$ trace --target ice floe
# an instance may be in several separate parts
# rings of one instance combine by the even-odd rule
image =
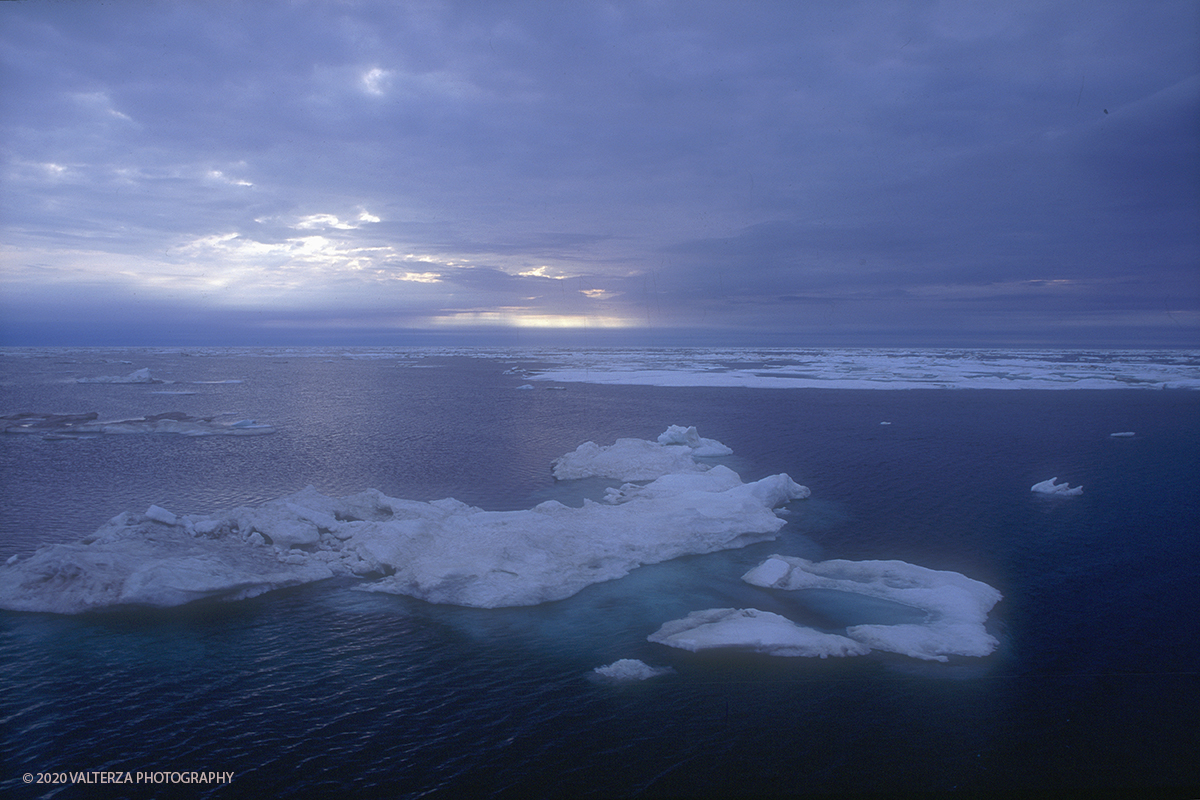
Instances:
[[[668,622],[648,637],[649,641],[694,652],[711,649],[732,649],[781,656],[821,657],[862,655],[871,651],[870,647],[845,636],[821,632],[809,627],[799,625],[778,614],[754,609],[721,608],[693,612],[684,618]]]
[[[78,545],[52,545],[0,570],[0,608],[68,613],[129,604],[172,606],[204,597],[239,598],[276,588],[345,574],[366,579],[358,588],[413,596],[432,602],[478,607],[530,605],[565,598],[594,583],[619,578],[640,565],[736,547],[773,538],[785,523],[772,509],[810,493],[783,473],[745,484],[734,471],[719,465],[707,471],[666,474],[643,486],[630,483],[609,492],[606,502],[585,501],[578,509],[550,500],[527,510],[494,512],[472,507],[453,499],[424,502],[390,498],[374,489],[339,498],[324,496],[311,487],[279,500],[205,516],[182,515],[152,505],[145,513],[122,513]]]
[[[1032,492],[1043,494],[1061,496],[1077,496],[1083,493],[1083,486],[1070,488],[1067,481],[1057,485],[1057,477],[1054,478],[1034,484],[1031,488]]]
[[[1137,433],[1130,431],[1124,432],[1115,432],[1110,434],[1110,437],[1117,438],[1129,438],[1134,437]]]
[[[618,682],[628,682],[645,680],[674,672],[671,667],[653,667],[640,660],[634,659],[621,659],[608,665],[596,668],[592,671],[598,676]]]
[[[999,642],[984,629],[988,613],[1002,596],[999,590],[955,572],[934,570],[898,560],[865,561],[831,560],[815,562],[801,558],[773,555],[743,576],[743,580],[754,585],[781,590],[826,589],[879,598],[925,611],[926,617],[923,623],[886,625],[870,624],[848,626],[845,632],[846,637],[874,649],[899,653],[920,659],[946,661],[950,655],[983,656],[992,652]]]
[[[75,438],[83,436],[133,434],[172,434],[188,436],[231,435],[260,435],[276,432],[274,427],[249,418],[227,423],[219,421],[214,417],[195,417],[179,412],[168,412],[130,419],[100,420],[97,412],[77,414],[25,413],[0,417],[0,423],[5,433],[41,435],[46,438]]]
[[[152,378],[149,368],[142,368],[124,376],[108,376],[86,377],[77,379],[77,383],[134,384],[143,384],[162,383],[162,381]]]
[[[629,438],[618,439],[614,445],[600,446],[590,441],[582,444],[573,452],[560,457],[553,462],[553,475],[560,480],[600,477],[614,478],[627,481],[650,480],[669,474],[706,471],[710,466],[696,461],[695,457],[712,457],[731,454],[732,450],[718,441],[701,438],[695,428],[672,425],[654,441]]]

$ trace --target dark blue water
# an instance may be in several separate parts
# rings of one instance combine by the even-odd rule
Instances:
[[[549,462],[582,442],[654,437],[670,424],[689,424],[735,449],[728,463],[748,480],[783,471],[812,489],[776,542],[648,567],[560,602],[530,608],[483,610],[430,605],[410,598],[357,592],[337,581],[278,592],[241,603],[75,617],[0,612],[0,793],[34,796],[153,796],[164,789],[23,786],[23,772],[196,770],[233,771],[229,788],[178,787],[187,796],[308,796],[335,791],[356,795],[545,797],[969,790],[1185,790],[1200,783],[1196,761],[1200,619],[1195,565],[1200,554],[1200,393],[1176,391],[890,391],[667,388],[571,385],[564,391],[521,391],[500,360],[201,357],[138,353],[132,365],[81,363],[6,360],[0,411],[99,411],[105,416],[136,416],[170,410],[260,418],[281,430],[264,437],[111,436],[69,441],[0,436],[0,556],[82,537],[115,513],[156,503],[179,513],[203,512],[277,497],[310,484],[331,495],[368,488],[418,500],[450,496],[489,509],[522,508],[575,491],[551,480]],[[738,576],[772,552],[816,558],[895,558],[984,580],[1005,594],[988,623],[1002,645],[992,656],[931,664],[892,654],[826,660],[687,653],[644,641],[661,623],[701,608],[755,606],[826,628],[847,624],[846,610],[815,596],[808,604],[742,584]],[[629,686],[592,681],[591,670],[620,658],[638,658],[676,673]],[[242,379],[240,384],[79,385],[79,375],[123,374],[144,366],[169,381]],[[1047,499],[1028,490],[1052,475],[1085,487],[1081,497]]]

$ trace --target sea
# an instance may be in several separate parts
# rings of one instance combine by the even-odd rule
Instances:
[[[12,348],[0,350],[0,416],[96,413],[99,420],[137,419],[168,412],[218,423],[252,419],[275,432],[254,436],[151,433],[0,436],[0,562],[50,544],[77,542],[117,514],[159,506],[178,514],[203,514],[280,498],[309,486],[335,497],[370,489],[413,501],[452,498],[486,510],[524,510],[552,498],[572,506],[603,497],[608,480],[555,481],[550,464],[582,443],[655,438],[670,425],[690,426],[734,450],[723,462],[748,481],[783,472],[812,492],[788,505],[787,523],[773,541],[648,565],[559,601],[518,608],[467,608],[357,590],[353,579],[336,578],[235,601],[69,615],[0,611],[0,796],[13,797],[707,797],[957,793],[1196,796],[1200,782],[1200,351],[734,349],[730,350],[512,348]],[[841,658],[786,658],[736,650],[691,652],[646,641],[661,624],[699,609],[765,607],[824,631],[883,620],[888,612],[819,592],[802,602],[743,583],[741,575],[774,553],[811,559],[894,560],[964,574],[1003,593],[985,624],[1000,645],[989,656],[927,661],[887,652]],[[642,681],[610,681],[594,671],[623,658],[671,671]],[[1075,496],[1035,494],[1030,487],[1053,477],[1084,489]],[[117,382],[145,369],[153,382]]]

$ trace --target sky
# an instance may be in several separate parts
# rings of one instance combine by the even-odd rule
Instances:
[[[574,346],[1200,347],[1200,3],[1171,1],[833,2],[514,2],[0,1],[0,345],[378,345],[559,343]]]

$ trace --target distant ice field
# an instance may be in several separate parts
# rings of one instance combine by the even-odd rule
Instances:
[[[552,351],[528,352],[528,358],[560,363],[547,367],[531,367],[526,374],[530,379],[630,385],[783,388],[911,389],[918,388],[1035,389],[1200,388],[1200,351],[1070,351],[834,349],[808,350],[783,349],[677,350]]]
[[[519,363],[510,373],[531,380],[626,385],[717,387],[898,389],[931,388],[1030,389],[1088,389],[1171,388],[1200,389],[1200,350],[895,349],[889,348],[625,348],[569,349],[539,347],[469,348],[454,347],[314,348],[160,348],[143,351],[157,355],[385,360],[396,359],[411,366],[429,366],[426,359],[464,357]],[[0,348],[0,358],[66,358],[71,351],[61,348]],[[77,378],[82,382],[133,382],[154,380],[141,369],[126,375],[90,375]],[[89,352],[114,360],[126,350],[99,348]]]

